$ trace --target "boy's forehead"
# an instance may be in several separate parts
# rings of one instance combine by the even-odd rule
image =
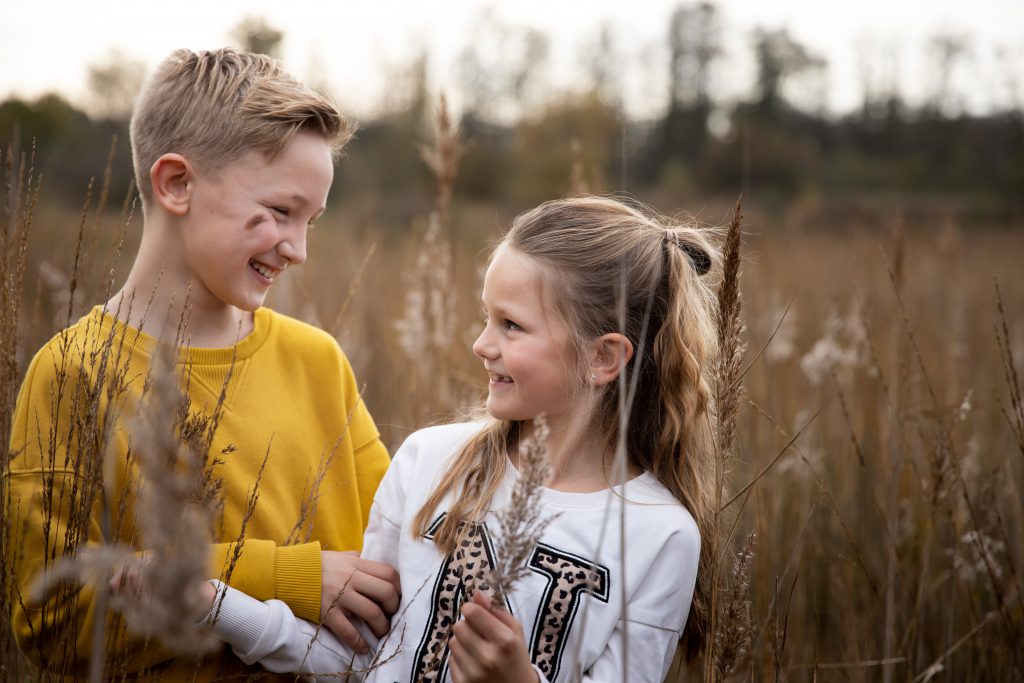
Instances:
[[[327,141],[320,137],[299,133],[280,153],[270,156],[258,149],[247,150],[235,159],[207,169],[207,175],[216,181],[224,181],[246,186],[259,193],[272,196],[277,200],[313,204],[318,209],[324,209],[327,194],[333,181],[334,163]]]

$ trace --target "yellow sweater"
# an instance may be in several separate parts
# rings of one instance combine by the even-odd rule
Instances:
[[[258,599],[282,599],[298,616],[317,621],[321,598],[320,550],[359,550],[374,492],[390,461],[362,399],[350,365],[333,338],[316,328],[262,308],[254,313],[254,330],[231,349],[184,349],[180,358],[190,366],[187,390],[193,410],[212,415],[229,369],[234,364],[210,454],[223,460],[213,470],[223,483],[223,510],[215,521],[209,576],[224,576],[241,533],[246,507],[265,456],[256,505],[244,528],[244,542],[228,581]],[[29,368],[17,401],[12,428],[9,485],[16,585],[22,595],[13,599],[12,623],[21,649],[38,665],[77,677],[87,671],[96,606],[92,589],[82,588],[64,613],[50,607],[20,607],[35,576],[73,545],[121,542],[141,549],[143,541],[137,538],[132,490],[137,473],[129,456],[133,410],[144,390],[157,340],[126,326],[97,307],[38,351]],[[198,662],[176,658],[155,643],[121,638],[118,648],[109,645],[117,621],[108,613],[108,673],[137,672],[145,679],[186,680],[207,680],[246,670],[225,648]],[[94,434],[82,426],[96,423],[112,425]],[[329,465],[317,488],[318,470],[324,461]],[[90,476],[104,477],[102,486],[89,486]]]

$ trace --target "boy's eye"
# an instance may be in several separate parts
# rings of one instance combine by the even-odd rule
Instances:
[[[285,207],[272,207],[272,211],[286,218],[289,214],[289,210]]]

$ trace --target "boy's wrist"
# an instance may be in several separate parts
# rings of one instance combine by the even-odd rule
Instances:
[[[291,546],[277,546],[274,558],[274,597],[287,604],[295,615],[309,621],[318,622],[320,618],[322,575],[321,546],[319,542],[313,542]]]

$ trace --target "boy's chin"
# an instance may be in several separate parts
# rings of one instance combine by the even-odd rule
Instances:
[[[252,313],[263,306],[266,300],[266,295],[262,296],[254,296],[238,297],[233,300],[226,303],[242,312]]]

